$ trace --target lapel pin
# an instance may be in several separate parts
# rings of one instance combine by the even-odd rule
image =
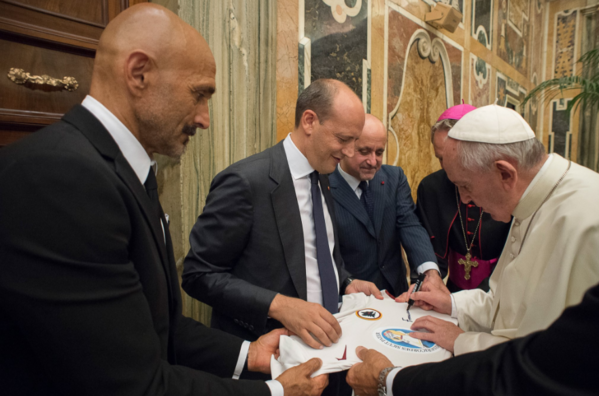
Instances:
[[[381,181],[381,185],[384,185],[386,183],[383,181]]]
[[[329,191],[330,191],[330,186],[327,186]]]

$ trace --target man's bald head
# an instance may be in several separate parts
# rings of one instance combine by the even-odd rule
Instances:
[[[150,155],[155,152],[175,157],[182,154],[189,138],[195,134],[196,127],[207,128],[209,124],[208,100],[215,90],[215,78],[216,68],[214,58],[204,38],[194,29],[169,10],[156,4],[144,3],[125,10],[110,22],[101,36],[94,66],[90,94],[116,115],[135,136]]]
[[[159,5],[148,3],[142,3],[127,9],[110,22],[104,31],[100,39],[94,67],[94,78],[101,72],[105,78],[123,73],[118,66],[130,53],[137,51],[142,51],[146,53],[161,66],[176,63],[190,53],[210,54],[209,57],[213,59],[208,45],[202,36],[194,29],[169,10]],[[102,81],[93,81],[99,85]]]
[[[296,107],[296,126],[291,135],[294,143],[307,159],[311,166],[319,172],[327,174],[333,172],[340,161],[344,158],[354,156],[354,141],[360,136],[364,123],[364,110],[360,99],[347,85],[340,81],[331,79],[321,79],[315,81],[299,95]]]
[[[383,156],[387,141],[387,131],[382,122],[377,118],[370,114],[366,114],[364,127],[360,136],[356,141],[355,146],[355,153],[353,157],[346,157],[341,162],[341,168],[346,172],[353,176],[360,181],[372,180],[382,165]]]

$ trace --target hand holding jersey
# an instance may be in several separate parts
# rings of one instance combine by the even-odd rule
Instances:
[[[389,359],[379,352],[373,349],[367,349],[361,346],[356,349],[356,354],[363,361],[356,364],[348,371],[347,378],[347,383],[352,387],[355,395],[366,396],[378,396],[379,394],[377,389],[379,381],[378,375],[383,369],[394,366]]]
[[[356,279],[351,282],[347,287],[344,294],[363,293],[368,296],[373,295],[377,299],[382,300],[383,298],[381,292],[374,283]]]
[[[262,336],[255,341],[250,343],[247,360],[248,370],[254,372],[258,372],[266,374],[270,374],[270,357],[278,352],[280,336],[290,334],[287,329],[276,329]]]
[[[285,396],[303,395],[318,396],[321,394],[328,384],[328,375],[326,374],[317,376],[312,378],[313,373],[321,367],[322,362],[319,358],[314,358],[301,365],[296,367],[292,370],[287,371],[276,378],[283,386],[285,390]]]
[[[341,334],[341,328],[331,313],[326,310],[322,305],[305,301],[297,298],[288,297],[281,294],[277,294],[271,305],[269,312],[269,316],[279,321],[289,330],[301,338],[307,344],[311,347],[316,349],[320,349],[324,346],[329,346],[338,341]]]
[[[324,346],[329,347],[334,343],[338,342],[342,332],[338,322],[333,315],[329,312],[321,305],[278,294],[272,302],[269,312],[269,316],[279,321],[289,330],[301,338],[309,346],[316,349],[322,349]],[[374,283],[361,280],[354,280],[346,287],[345,294],[358,293],[363,293],[368,296],[372,295],[377,299],[383,299],[381,293]]]
[[[357,346],[363,346],[381,351],[396,365],[407,366],[427,362],[441,361],[451,357],[451,353],[432,342],[424,341],[411,336],[413,321],[421,317],[431,315],[439,319],[455,323],[457,321],[448,316],[436,313],[430,313],[414,307],[408,311],[406,303],[396,303],[394,299],[385,294],[380,301],[374,296],[366,296],[363,292],[343,296],[343,305],[339,314],[334,315],[339,322],[343,334],[337,343],[327,348],[316,350],[310,347],[297,336],[281,336],[279,359],[271,358],[271,370],[273,379],[286,370],[305,362],[314,357],[322,359],[322,367],[314,375],[337,372],[348,369],[362,360],[355,354]]]

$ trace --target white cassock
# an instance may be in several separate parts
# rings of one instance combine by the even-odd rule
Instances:
[[[453,294],[457,308],[459,325],[465,332],[458,337],[454,345],[455,355],[486,349],[496,344],[546,328],[558,317],[566,307],[580,303],[587,288],[599,283],[599,174],[577,164],[573,163],[561,182],[544,204],[544,200],[568,168],[569,161],[554,153],[551,162],[533,181],[513,212],[513,223],[505,246],[496,268],[490,279],[490,290],[487,294],[480,290],[466,290]],[[529,226],[528,234],[523,245],[521,241]]]

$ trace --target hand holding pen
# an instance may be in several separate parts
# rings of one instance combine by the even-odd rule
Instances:
[[[411,297],[411,296],[414,292],[418,292],[422,286],[425,276],[424,274],[420,274],[418,277],[418,279],[416,281],[415,286],[411,294],[410,293],[410,299],[409,297],[407,311],[409,311],[409,310],[414,303],[414,301]]]

